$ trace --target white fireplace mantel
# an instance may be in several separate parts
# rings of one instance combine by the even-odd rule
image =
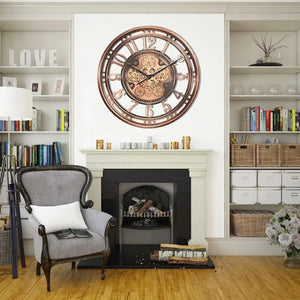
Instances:
[[[207,242],[205,238],[205,187],[207,164],[207,156],[212,150],[206,149],[178,150],[94,150],[84,149],[80,151],[86,155],[86,165],[91,171],[93,175],[93,182],[89,192],[89,198],[95,202],[95,209],[101,209],[101,194],[102,188],[101,183],[104,169],[188,169],[191,180],[191,239],[188,244],[202,244],[207,246]]]

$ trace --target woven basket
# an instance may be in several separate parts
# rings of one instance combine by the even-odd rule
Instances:
[[[231,144],[231,166],[234,167],[255,167],[256,163],[255,158],[255,151],[256,145],[254,144]]]
[[[268,223],[274,214],[270,211],[240,210],[234,210],[230,212],[231,226],[231,233],[237,236],[246,237],[261,237],[266,236],[265,231],[267,222]]]
[[[0,230],[0,266],[5,265],[7,265],[11,263],[11,251],[10,234],[10,230],[3,230],[5,231]]]
[[[296,166],[300,166],[300,145],[298,144],[282,144],[282,153],[283,155],[282,166],[289,166],[293,167]]]
[[[259,167],[280,167],[282,164],[282,159],[281,144],[257,144],[256,153],[256,166]]]

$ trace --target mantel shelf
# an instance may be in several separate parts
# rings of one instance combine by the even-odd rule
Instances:
[[[233,66],[231,67],[230,68],[230,73],[233,74],[296,74],[300,72],[300,66]]]
[[[296,100],[300,100],[300,95],[296,94],[298,95],[231,95],[230,97],[232,101],[241,101],[239,100],[249,101],[254,100],[252,101],[258,100],[263,101],[261,100],[270,101],[278,100],[283,101]]]
[[[67,66],[30,66],[26,67],[18,66],[0,66],[0,73],[11,74],[68,74],[69,72],[69,67]]]

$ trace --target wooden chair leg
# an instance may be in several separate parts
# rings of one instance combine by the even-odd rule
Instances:
[[[106,252],[102,254],[103,260],[101,275],[101,280],[104,280],[105,278],[105,267],[109,258],[110,254],[110,252]]]
[[[72,263],[72,269],[75,269],[76,267],[76,262],[74,260]]]
[[[51,264],[47,263],[48,264],[42,264],[42,268],[44,272],[46,278],[47,284],[47,291],[50,291],[50,278]]]
[[[40,273],[41,269],[41,264],[38,262],[37,261],[36,268],[36,274],[37,276],[41,275],[41,271]]]

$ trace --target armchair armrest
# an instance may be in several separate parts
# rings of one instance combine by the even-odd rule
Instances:
[[[92,209],[82,209],[82,213],[88,228],[97,233],[103,237],[107,237],[109,229],[112,227],[116,226],[116,219],[112,216],[110,214]]]
[[[39,222],[31,213],[29,214],[28,215],[28,219],[33,229],[33,235],[35,247],[34,246],[35,257],[36,259],[40,264],[43,259],[49,262],[50,260],[49,256],[48,243],[46,231],[44,225],[39,223]]]

